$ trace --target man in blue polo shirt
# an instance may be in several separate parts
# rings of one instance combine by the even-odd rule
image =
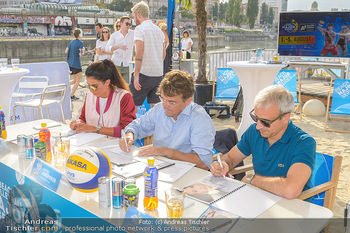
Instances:
[[[255,108],[249,113],[255,122],[246,130],[238,144],[222,157],[222,169],[218,162],[211,163],[211,173],[216,176],[221,176],[226,173],[251,154],[255,173],[245,176],[242,181],[253,185],[288,199],[297,198],[302,191],[308,187],[308,181],[312,171],[315,158],[316,148],[316,142],[312,137],[293,124],[289,117],[294,107],[294,102],[293,97],[290,92],[283,87],[279,85],[277,86],[270,86],[260,91],[255,98]]]

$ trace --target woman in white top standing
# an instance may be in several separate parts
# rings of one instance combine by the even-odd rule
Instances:
[[[111,59],[111,57],[113,53],[111,52],[107,52],[106,53],[105,48],[111,35],[110,29],[107,27],[103,27],[102,31],[102,35],[100,39],[96,41],[96,53],[99,55],[98,58],[99,61],[102,61],[106,59]]]
[[[181,46],[182,50],[181,57],[183,57],[183,53],[186,52],[186,59],[190,59],[191,57],[191,53],[190,55],[191,49],[191,47],[193,43],[192,38],[191,40],[190,35],[188,31],[186,30],[184,31],[183,32],[183,39],[181,41]]]

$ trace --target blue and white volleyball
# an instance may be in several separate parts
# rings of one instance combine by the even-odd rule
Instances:
[[[106,177],[110,177],[111,173],[111,164],[109,159],[107,155],[101,150],[97,148],[93,147],[87,147],[89,148],[80,149],[72,153],[69,157],[66,163],[65,170],[65,174],[67,179],[74,189],[79,191],[88,193],[90,192],[94,192],[98,190],[98,178],[105,176]]]
[[[319,20],[318,25],[318,26],[323,27],[325,24],[326,23],[322,20]]]

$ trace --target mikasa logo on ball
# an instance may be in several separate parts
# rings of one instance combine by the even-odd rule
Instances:
[[[67,163],[78,167],[83,169],[87,170],[87,164],[83,164],[82,162],[77,161],[70,158],[69,158],[67,162]]]

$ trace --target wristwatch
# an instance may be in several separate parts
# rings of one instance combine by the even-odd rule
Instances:
[[[99,134],[101,130],[101,125],[97,125],[96,128],[96,133]]]
[[[246,178],[247,183],[250,184],[251,184],[251,180],[254,178],[255,174],[256,173],[251,173],[253,174],[248,174]]]

